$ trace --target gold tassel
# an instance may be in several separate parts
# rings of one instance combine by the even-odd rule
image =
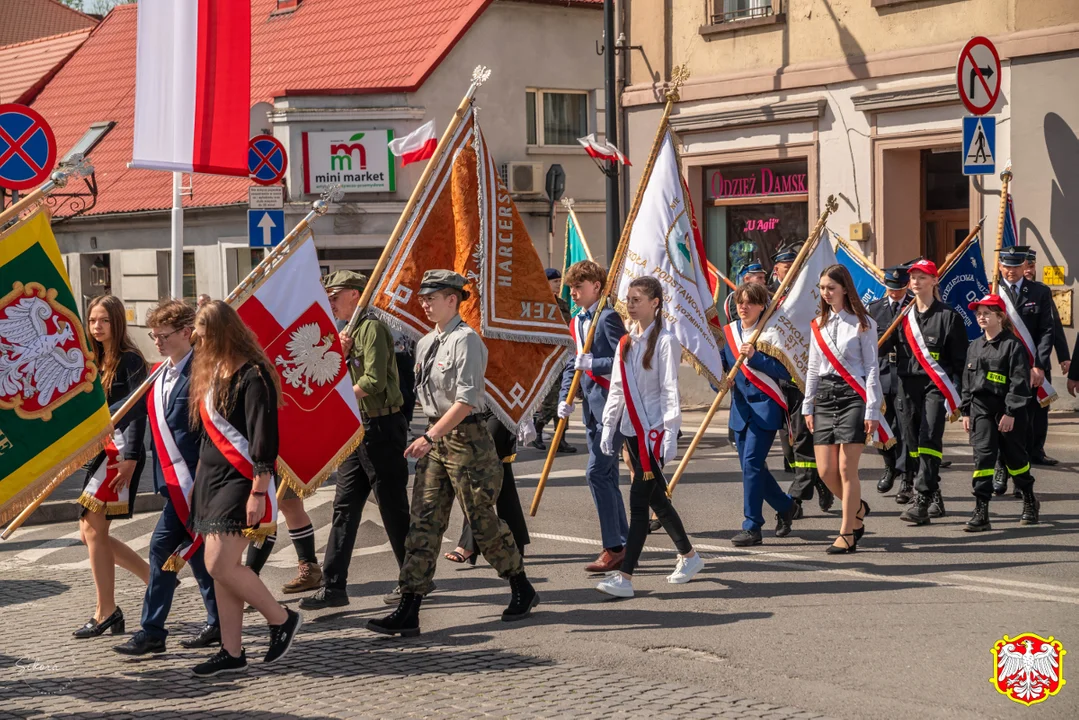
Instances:
[[[101,513],[106,511],[106,503],[98,499],[91,494],[83,493],[76,501],[90,512]]]
[[[517,456],[517,454],[515,453],[509,456],[508,456],[501,461],[505,464],[509,464],[514,462]]]
[[[5,524],[16,517],[25,509],[41,498],[48,495],[73,473],[102,452],[108,435],[107,429],[81,449],[76,451],[64,461],[59,464],[54,474],[46,475],[31,483],[14,496],[8,505],[0,514],[0,524]]]
[[[251,540],[256,548],[261,548],[266,539],[271,535],[275,534],[277,529],[277,522],[259,524],[258,528],[244,528],[242,531],[243,536]]]
[[[129,502],[117,502],[107,504],[106,509],[106,515],[109,516],[127,514],[129,509]]]
[[[179,553],[172,553],[162,566],[161,569],[167,572],[172,572],[179,573],[186,564],[186,561],[181,557]]]
[[[643,473],[644,480],[653,480],[655,477],[654,473],[650,471],[647,471]]]

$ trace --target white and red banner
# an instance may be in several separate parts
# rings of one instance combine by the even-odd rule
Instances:
[[[282,396],[278,407],[279,429],[278,476],[301,497],[309,496],[360,442],[363,434],[358,404],[325,290],[321,284],[319,264],[313,239],[308,238],[292,249],[282,264],[255,292],[236,307],[238,314],[254,332],[280,377]]]
[[[958,418],[961,399],[959,393],[945,371],[933,356],[926,343],[916,318],[912,318],[913,313],[908,311],[903,315],[902,328],[907,341],[916,360],[944,397],[945,405],[949,420],[953,421]]]
[[[714,384],[724,375],[720,355],[720,343],[713,298],[715,280],[708,272],[705,253],[688,191],[683,181],[673,137],[668,129],[662,142],[630,233],[626,254],[617,276],[617,298],[620,308],[624,307],[631,282],[638,277],[651,276],[659,281],[664,290],[663,319],[665,327],[673,333],[696,369]]]
[[[615,145],[607,141],[601,142],[597,140],[595,133],[592,133],[584,137],[578,138],[578,142],[582,145],[589,156],[595,159],[619,163],[623,165],[630,166],[631,164],[624,154],[620,152]]]
[[[1032,369],[1035,364],[1035,357],[1034,353],[1035,345],[1032,337],[1024,322],[1016,310],[1007,292],[1000,292],[999,296],[1004,300],[1008,316],[1015,328],[1016,334],[1026,350]],[[1058,399],[1058,394],[1046,379],[1035,391],[1037,399],[1041,406],[1046,406]]]
[[[749,382],[755,386],[782,408],[785,415],[789,415],[786,397],[776,380],[767,374],[758,372],[749,366],[747,362],[743,362],[739,368]],[[730,351],[735,358],[739,356],[741,347],[745,341],[736,322],[727,323],[723,328]]]
[[[251,3],[237,0],[139,0],[138,15],[134,138],[132,168],[248,176],[247,154],[250,131],[251,71]]]
[[[387,146],[394,155],[401,158],[403,167],[415,162],[426,160],[432,157],[437,147],[438,139],[435,133],[434,121],[432,119],[407,136],[390,141]]]
[[[104,512],[107,516],[124,514],[128,512],[130,484],[119,491],[113,490],[112,483],[120,471],[110,467],[119,461],[126,446],[122,431],[114,430],[111,436],[106,442],[104,450],[105,457],[87,483],[77,501],[92,512]]]
[[[147,395],[148,421],[158,460],[161,466],[171,504],[178,518],[186,527],[190,516],[190,503],[194,479],[176,443],[165,416],[165,407],[167,399],[162,397],[166,372],[161,372]],[[203,542],[201,535],[189,531],[190,541],[184,543],[172,553],[163,566],[164,570],[179,571],[199,549]]]
[[[640,460],[645,479],[653,479],[655,475],[652,465],[653,459],[660,459],[663,440],[666,430],[662,426],[655,428],[647,428],[647,416],[637,383],[631,365],[626,363],[625,358],[631,341],[630,334],[625,334],[620,341],[617,353],[616,364],[619,374],[619,381],[622,387],[626,410],[635,431]]]
[[[818,348],[840,375],[865,403],[868,402],[866,386],[863,379],[853,374],[847,366],[843,364],[842,359],[843,355],[830,337],[821,331],[819,325],[819,318],[815,318],[811,324],[812,332]],[[893,432],[882,414],[874,437],[867,440],[884,449],[888,449],[894,446],[896,442]]]

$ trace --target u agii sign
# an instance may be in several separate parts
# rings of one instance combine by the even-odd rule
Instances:
[[[396,190],[394,157],[387,146],[394,136],[392,129],[322,132],[303,132],[302,140],[304,193],[320,193],[332,185],[339,185],[344,192],[392,192]]]

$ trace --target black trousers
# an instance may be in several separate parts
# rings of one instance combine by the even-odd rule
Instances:
[[[499,519],[506,523],[522,556],[525,552],[525,546],[531,542],[524,513],[516,487],[512,464],[516,451],[516,435],[493,416],[487,420],[487,427],[494,441],[497,454],[502,463],[503,475],[502,485],[496,501],[496,513]],[[458,546],[472,554],[480,552],[467,517],[464,522]]]
[[[921,494],[933,494],[939,489],[939,471],[942,458],[942,443],[947,414],[943,395],[928,377],[907,377],[900,380],[900,388],[897,396],[899,417],[903,435],[908,445],[908,455],[907,480],[913,479],[915,489]]]
[[[971,410],[971,429],[970,438],[974,453],[973,493],[976,498],[988,502],[993,496],[992,483],[998,456],[1019,490],[1025,490],[1033,485],[1026,442],[1029,424],[1027,412],[1021,411],[1014,416],[1014,429],[1006,434],[999,431],[998,426],[1004,409],[999,401],[991,403],[979,403],[975,398]]]
[[[680,517],[667,496],[667,484],[658,459],[653,456],[650,460],[653,478],[646,479],[641,460],[637,437],[630,437],[625,439],[625,447],[630,457],[632,473],[630,493],[630,523],[621,571],[632,576],[648,535],[649,509],[654,511],[662,526],[674,542],[679,553],[684,555],[692,551],[692,545],[689,540]]]
[[[905,475],[908,463],[908,449],[897,411],[897,394],[887,394],[883,396],[884,410],[884,417],[894,434],[896,441],[892,448],[881,451],[886,468],[900,475]]]
[[[1033,416],[1031,424],[1033,435],[1033,441],[1030,447],[1030,456],[1040,460],[1045,457],[1045,445],[1047,438],[1049,419],[1049,406],[1041,407],[1036,398],[1031,402],[1031,407],[1037,407],[1033,411]],[[1028,416],[1032,413],[1028,412]]]
[[[323,569],[327,589],[346,590],[348,570],[364,505],[373,490],[387,535],[399,566],[404,562],[405,543],[410,521],[410,509],[407,491],[408,466],[403,454],[407,446],[408,423],[403,413],[398,412],[388,416],[369,419],[366,424],[363,446],[347,458],[339,467],[331,526]],[[375,470],[375,476],[370,478],[362,461],[361,452],[365,452]]]
[[[416,404],[415,381],[415,355],[410,352],[395,352],[399,378],[399,383],[403,398],[402,411],[408,423],[412,422]]]
[[[794,437],[790,445],[793,459],[789,461],[794,471],[795,479],[791,482],[788,493],[793,499],[804,501],[813,499],[815,481],[819,478],[812,434],[808,429],[802,412],[803,394],[795,385],[791,384],[786,389],[785,394],[790,411],[789,416],[790,427]],[[779,432],[782,439],[787,442],[787,428],[781,428]]]

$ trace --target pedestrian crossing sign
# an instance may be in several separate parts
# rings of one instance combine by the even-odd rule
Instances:
[[[963,175],[978,175],[995,174],[995,134],[996,118],[992,116],[965,116],[963,120]]]

